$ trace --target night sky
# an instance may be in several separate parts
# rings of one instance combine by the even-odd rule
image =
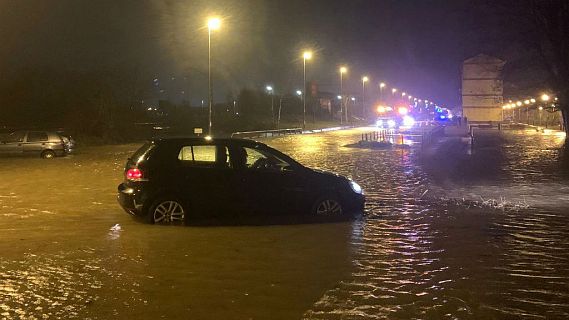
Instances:
[[[243,86],[256,87],[272,84],[277,93],[289,92],[302,86],[302,49],[313,49],[315,55],[308,65],[308,79],[318,83],[322,91],[339,92],[338,65],[345,64],[350,69],[345,81],[347,89],[355,94],[360,92],[362,74],[370,75],[375,88],[380,80],[417,96],[429,99],[449,107],[460,104],[460,68],[462,60],[485,48],[482,44],[473,46],[465,37],[473,19],[472,4],[466,1],[372,1],[302,1],[298,0],[278,1],[245,0],[233,1],[189,1],[145,0],[128,1],[104,0],[1,0],[0,5],[0,70],[13,72],[21,68],[49,67],[64,70],[85,70],[128,65],[143,71],[150,87],[154,78],[158,78],[159,86],[148,99],[161,97],[175,100],[189,97],[194,105],[207,98],[207,30],[204,23],[208,15],[215,14],[223,18],[222,28],[213,34],[213,53],[215,100],[224,101],[229,93],[235,96]],[[159,89],[167,90],[160,97]]]

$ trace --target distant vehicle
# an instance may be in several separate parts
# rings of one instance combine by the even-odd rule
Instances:
[[[379,106],[377,109],[378,117],[376,118],[375,125],[376,127],[384,129],[391,129],[410,128],[415,124],[415,120],[409,114],[409,107],[401,106],[395,109],[391,107],[387,106]]]
[[[0,137],[0,155],[9,156],[37,156],[48,159],[58,156],[63,156],[70,152],[71,141],[67,145],[62,136],[55,132],[49,131],[23,131],[16,131]]]
[[[376,127],[384,129],[397,129],[400,127],[401,123],[401,118],[399,117],[380,117],[376,119],[376,124],[375,122]]]
[[[339,175],[305,167],[288,156],[259,142],[242,139],[168,138],[150,140],[136,151],[127,162],[124,170],[125,180],[118,187],[118,201],[126,212],[143,218],[149,223],[172,224],[182,224],[195,218],[208,217],[230,217],[260,214],[305,214],[323,217],[348,217],[364,208],[364,194],[362,188],[354,181]]]

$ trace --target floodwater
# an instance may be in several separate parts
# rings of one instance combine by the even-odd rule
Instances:
[[[76,155],[47,161],[39,159],[0,159],[0,319],[127,319],[409,319],[501,319],[506,318],[569,319],[569,175],[558,164],[563,136],[519,131],[478,133],[470,156],[462,144],[450,140],[422,150],[418,147],[377,150],[355,149],[342,147],[358,140],[361,130],[350,130],[277,138],[264,141],[310,166],[331,170],[353,178],[363,186],[367,194],[366,215],[356,221],[337,223],[248,226],[168,227],[146,225],[132,219],[119,208],[115,196],[125,160],[139,145],[129,145],[86,148]]]

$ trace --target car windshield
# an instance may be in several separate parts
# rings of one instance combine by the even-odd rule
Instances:
[[[3,137],[2,141],[9,143],[18,142],[22,142],[25,134],[25,132],[21,131],[17,131],[19,132],[13,132]]]

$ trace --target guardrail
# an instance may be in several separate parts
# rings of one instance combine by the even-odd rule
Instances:
[[[418,133],[413,133],[397,132],[392,129],[382,129],[361,134],[361,141],[369,141],[386,142],[397,145],[420,143],[421,147],[422,148],[429,145],[433,142],[433,135],[440,134],[440,128]]]
[[[264,130],[256,131],[251,131],[235,132],[231,134],[231,138],[259,138],[279,136],[288,135],[300,134],[303,132],[302,128],[289,128],[287,129]]]

